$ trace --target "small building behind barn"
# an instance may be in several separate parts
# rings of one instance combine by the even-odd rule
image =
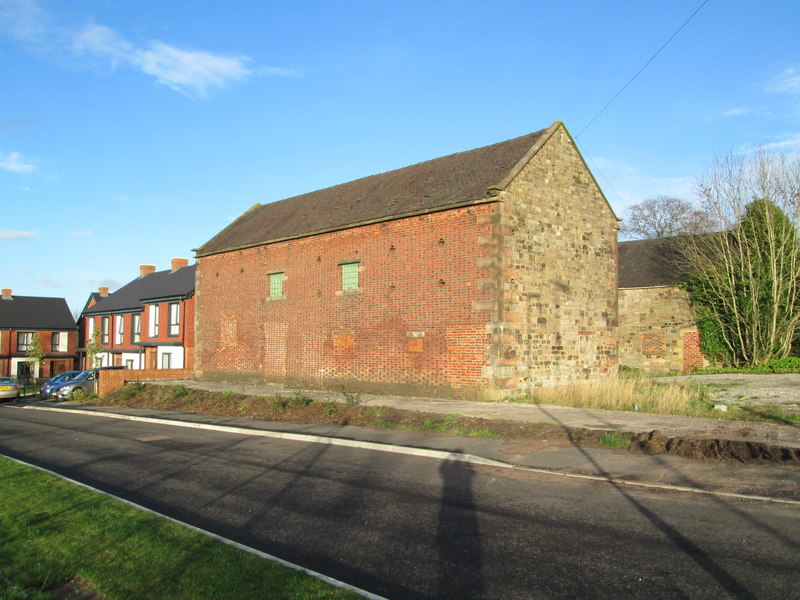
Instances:
[[[616,376],[617,364],[617,220],[565,126],[559,121],[548,128],[497,144],[436,159],[269,204],[256,205],[197,250],[196,329],[196,376],[208,380],[271,382],[374,392],[496,399],[522,395],[539,386]]]
[[[619,243],[619,365],[643,370],[647,372],[686,371],[702,368],[706,363],[700,347],[700,340],[689,292],[681,288],[681,284],[687,280],[688,274],[681,258],[681,237],[629,241]]]

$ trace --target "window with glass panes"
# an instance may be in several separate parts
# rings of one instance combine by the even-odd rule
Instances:
[[[269,274],[269,298],[279,298],[283,297],[283,279],[285,273],[281,272]]]
[[[341,265],[342,285],[342,290],[357,290],[359,287],[359,270],[358,272],[359,263],[345,263]]]

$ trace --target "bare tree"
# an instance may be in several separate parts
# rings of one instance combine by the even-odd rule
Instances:
[[[692,203],[678,198],[667,196],[659,196],[630,206],[625,211],[625,217],[621,225],[621,236],[630,239],[651,239],[676,236],[680,235],[701,233],[710,230],[710,222],[705,211],[697,209]]]
[[[728,363],[757,365],[788,356],[800,330],[800,244],[797,227],[800,217],[800,158],[760,151],[750,156],[733,155],[716,160],[709,173],[697,183],[703,208],[718,228],[718,233],[686,237],[684,254],[693,275],[687,286],[691,292],[705,347]]]

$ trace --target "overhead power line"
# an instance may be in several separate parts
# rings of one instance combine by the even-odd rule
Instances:
[[[630,79],[594,116],[580,131],[574,138],[577,138],[587,129],[591,126],[598,117],[602,115],[605,111],[625,90],[650,64],[671,42],[680,32],[708,2],[710,0],[704,0],[700,5],[650,58]]]

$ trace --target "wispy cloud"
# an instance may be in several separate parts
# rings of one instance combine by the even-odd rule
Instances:
[[[203,99],[211,92],[262,74],[286,76],[297,75],[293,70],[276,67],[253,66],[251,58],[241,55],[228,55],[188,48],[181,48],[159,40],[155,40],[139,45],[127,39],[117,30],[101,24],[92,24],[76,31],[50,25],[47,16],[34,0],[0,0],[0,29],[40,50],[55,47],[75,58],[88,58],[99,59],[113,69],[122,66],[135,69],[154,78],[159,83],[192,99]]]
[[[38,231],[29,231],[7,230],[0,230],[0,239],[26,239],[34,236],[38,234]]]
[[[769,87],[769,91],[784,92],[795,94],[800,94],[800,71],[795,68],[788,68],[778,75]]]
[[[60,288],[63,286],[52,278],[48,276],[36,280],[36,283],[44,287],[49,288]]]
[[[722,114],[722,116],[727,117],[733,117],[744,116],[753,113],[753,109],[746,107],[736,107],[725,111]]]
[[[762,145],[762,149],[769,151],[791,151],[800,150],[800,133],[796,133],[781,140]]]
[[[17,173],[26,173],[34,170],[35,166],[30,161],[26,161],[19,152],[11,152],[4,155],[0,155],[0,169]]]

